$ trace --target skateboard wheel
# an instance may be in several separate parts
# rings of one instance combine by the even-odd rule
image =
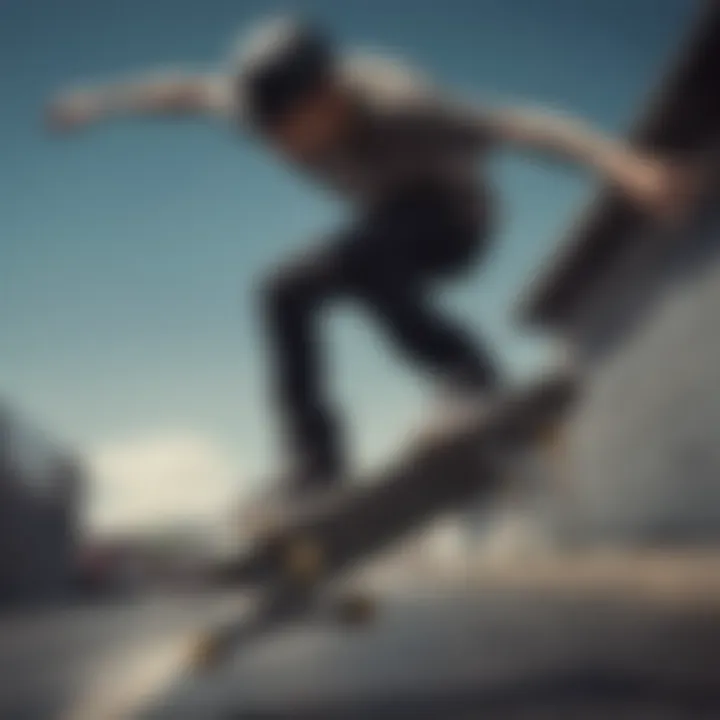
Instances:
[[[336,614],[340,622],[346,625],[357,626],[366,624],[374,619],[377,611],[377,604],[372,598],[362,595],[349,595],[339,599],[335,608]]]
[[[222,635],[217,633],[209,633],[199,638],[199,639],[191,649],[190,658],[191,666],[199,670],[206,670],[211,669],[217,665],[222,659],[226,648],[226,644]]]
[[[564,424],[561,422],[549,422],[542,426],[538,431],[535,439],[538,446],[545,451],[554,454],[560,451],[564,437]]]
[[[301,584],[311,584],[320,578],[323,572],[325,563],[325,559],[322,546],[311,538],[290,538],[286,543],[283,556],[283,568],[287,576],[292,580]]]

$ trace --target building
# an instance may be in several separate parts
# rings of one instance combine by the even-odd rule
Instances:
[[[584,397],[567,428],[568,472],[575,532],[587,538],[659,543],[713,543],[720,540],[720,210],[716,191],[681,232],[658,232],[617,197],[606,191],[594,202],[520,305],[524,320],[553,333],[572,352],[586,383]],[[647,111],[636,127],[634,141],[667,153],[691,152],[701,157],[720,154],[720,4],[708,3]]]
[[[6,408],[0,408],[0,606],[42,602],[60,598],[71,590],[74,573],[81,483],[81,469],[76,461],[50,444],[45,438],[24,424]]]

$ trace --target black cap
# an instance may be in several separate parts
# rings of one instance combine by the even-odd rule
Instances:
[[[293,18],[283,17],[264,22],[250,32],[242,46],[236,70],[236,82],[242,105],[251,122],[260,127],[268,127],[291,111],[297,104],[324,84],[332,75],[335,62],[334,51],[331,44],[323,32],[312,24]]]

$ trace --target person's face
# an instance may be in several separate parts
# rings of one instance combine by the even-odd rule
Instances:
[[[270,142],[283,154],[300,160],[314,157],[332,148],[340,141],[350,122],[350,107],[344,92],[332,85],[328,84],[300,102],[293,110],[275,124],[267,133]]]

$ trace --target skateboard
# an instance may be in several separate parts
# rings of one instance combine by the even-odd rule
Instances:
[[[254,612],[204,633],[193,649],[190,662],[195,669],[207,669],[218,665],[233,648],[268,629],[311,610],[320,590],[345,571],[366,560],[441,513],[451,511],[481,493],[490,494],[502,487],[508,458],[528,448],[554,442],[558,428],[577,393],[578,383],[574,377],[564,374],[544,378],[503,394],[490,404],[442,431],[423,436],[392,464],[367,481],[285,515],[281,522],[257,537],[246,552],[222,570],[226,584],[260,591]],[[349,623],[361,623],[373,616],[374,604],[368,597],[347,597],[338,604],[338,617]]]

